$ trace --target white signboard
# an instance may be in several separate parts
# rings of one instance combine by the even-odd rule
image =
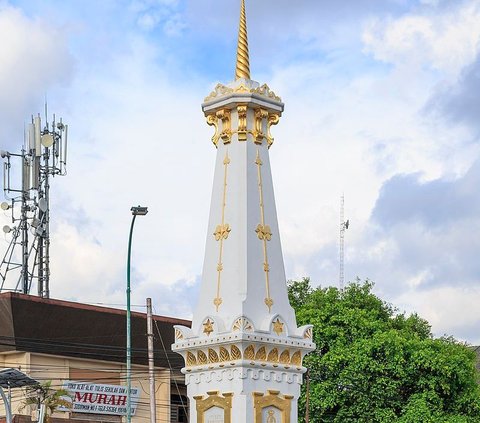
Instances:
[[[121,415],[126,415],[127,409],[127,387],[118,385],[114,385],[96,384],[84,382],[70,381],[65,381],[63,386],[70,394],[72,402],[72,407],[69,411],[81,413]],[[131,387],[131,415],[135,415],[139,395],[138,388]]]

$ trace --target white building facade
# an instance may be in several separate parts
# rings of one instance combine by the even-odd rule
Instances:
[[[175,342],[171,348],[184,356],[187,391],[190,401],[190,421],[201,423],[223,422],[228,423],[297,423],[297,402],[305,369],[302,364],[305,354],[314,349],[311,325],[297,327],[295,314],[288,300],[286,280],[278,226],[269,157],[269,149],[273,142],[270,128],[279,122],[284,106],[280,99],[266,84],[262,85],[250,79],[245,5],[242,1],[235,81],[227,85],[219,84],[202,105],[208,124],[214,127],[215,132],[212,140],[217,150],[217,154],[200,296],[191,327],[175,326]]]

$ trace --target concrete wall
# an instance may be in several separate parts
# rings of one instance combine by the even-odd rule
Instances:
[[[85,370],[85,382],[115,384],[126,385],[125,365],[121,363],[56,356],[36,353],[18,352],[0,353],[0,368],[16,368],[42,383],[51,380],[53,388],[61,388],[65,380],[71,380],[71,372],[78,375],[80,371]],[[132,423],[143,423],[149,419],[149,391],[148,370],[147,366],[132,365],[132,387],[139,388],[139,400],[136,414],[132,419]],[[170,372],[165,369],[156,369],[156,389],[157,421],[170,423]],[[14,389],[12,393],[12,410],[14,414],[28,415],[35,410],[26,409],[19,410],[24,394],[24,389]],[[52,423],[56,421],[60,422],[70,418],[70,412],[59,412],[54,415],[55,419]],[[15,423],[29,422],[28,417],[17,416]],[[92,421],[85,413],[85,420],[76,420],[84,417],[77,414],[74,422]],[[0,404],[0,416],[5,416],[4,404]],[[105,421],[114,421],[107,417]],[[99,422],[98,416],[94,421]],[[111,379],[117,379],[116,383]]]

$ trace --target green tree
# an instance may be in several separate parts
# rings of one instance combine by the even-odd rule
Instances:
[[[51,421],[51,416],[59,407],[71,408],[72,404],[67,398],[70,396],[69,392],[63,388],[57,389],[52,388],[52,381],[47,381],[41,384],[26,387],[26,394],[20,406],[20,410],[26,409],[27,405],[36,409],[39,404],[45,404],[45,422],[48,423]]]
[[[452,338],[434,339],[428,322],[413,314],[408,316],[401,313],[372,293],[373,284],[369,281],[352,283],[342,290],[334,288],[311,288],[309,278],[289,283],[289,297],[295,309],[299,325],[313,324],[316,350],[306,357],[304,364],[309,369],[310,381],[310,422],[317,423],[331,422],[354,423],[471,423],[480,422],[480,392],[475,364],[475,354],[468,347]],[[305,383],[299,403],[299,421],[304,421],[305,399]]]

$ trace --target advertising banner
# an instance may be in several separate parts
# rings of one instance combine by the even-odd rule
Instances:
[[[80,413],[100,414],[121,415],[126,415],[127,407],[127,387],[118,385],[94,384],[94,383],[71,381],[65,381],[62,387],[70,393],[72,403],[72,407],[69,411]],[[131,415],[135,414],[138,402],[139,393],[137,388],[131,387]]]

